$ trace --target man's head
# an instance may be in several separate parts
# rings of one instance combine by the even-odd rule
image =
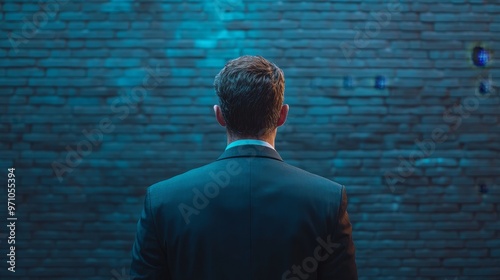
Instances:
[[[277,127],[282,125],[285,121],[288,110],[288,105],[283,105],[285,81],[283,72],[279,67],[260,56],[243,56],[228,62],[215,78],[214,84],[215,90],[219,98],[220,106],[215,105],[214,108],[218,122],[227,128],[229,134],[234,137],[239,138],[259,138],[264,137],[275,132]]]

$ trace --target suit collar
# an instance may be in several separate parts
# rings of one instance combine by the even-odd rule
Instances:
[[[223,152],[223,154],[216,160],[220,160],[228,158],[243,157],[265,157],[281,161],[283,161],[277,151],[271,148],[265,146],[257,145],[240,145],[228,149]]]

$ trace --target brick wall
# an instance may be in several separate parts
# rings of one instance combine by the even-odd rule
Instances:
[[[476,43],[498,51],[500,34],[500,1],[437,1],[254,1],[232,0],[203,1],[145,0],[76,1],[62,0],[11,0],[0,3],[0,56],[1,156],[2,176],[7,176],[6,167],[16,167],[16,274],[6,271],[7,235],[1,225],[1,279],[127,279],[130,251],[146,187],[153,183],[214,160],[223,151],[225,135],[212,116],[211,105],[217,102],[212,88],[213,77],[227,60],[245,54],[263,55],[283,68],[286,78],[286,101],[291,107],[289,119],[277,138],[277,149],[287,162],[347,185],[350,201],[349,210],[353,225],[360,279],[498,279],[500,275],[500,189],[500,155],[499,96],[494,82],[500,78],[498,63],[475,68],[469,56]],[[492,94],[477,94],[482,79],[493,81]],[[374,89],[375,76],[385,76],[387,88]],[[0,198],[6,208],[7,191],[2,191]],[[2,209],[1,222],[8,214]]]

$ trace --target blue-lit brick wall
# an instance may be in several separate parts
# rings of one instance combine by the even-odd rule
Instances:
[[[1,191],[0,279],[127,279],[131,248],[146,186],[214,160],[224,149],[225,135],[213,118],[211,105],[217,102],[212,87],[213,78],[227,60],[245,54],[262,55],[279,65],[286,74],[286,101],[291,108],[287,123],[279,131],[276,148],[287,162],[347,185],[360,279],[461,279],[500,279],[500,183],[499,66],[493,59],[500,46],[500,1],[376,1],[262,1],[228,0],[205,1],[143,0],[75,1],[63,0],[9,0],[0,2],[0,35],[1,176],[7,177],[6,167],[16,167],[16,274],[6,271],[7,237],[5,231],[7,191]],[[471,60],[472,49],[478,44],[492,51],[493,61],[484,67],[475,67]],[[477,91],[481,80],[491,81],[491,93],[482,94]],[[375,76],[385,76],[386,88],[375,89]]]

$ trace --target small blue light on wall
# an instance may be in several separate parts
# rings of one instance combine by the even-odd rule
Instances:
[[[472,51],[472,57],[471,57],[474,64],[475,65],[479,67],[483,67],[487,65],[490,59],[490,55],[488,50],[482,47],[478,46],[476,46]]]
[[[384,76],[378,75],[380,76],[376,76],[375,81],[375,88],[380,89],[385,89],[386,85],[386,78]]]
[[[486,184],[480,184],[479,187],[479,192],[484,194],[488,193],[489,189],[488,191],[488,188]]]
[[[354,87],[354,80],[352,76],[344,76],[343,83],[344,88],[351,89]]]
[[[491,92],[491,85],[489,81],[487,80],[481,80],[479,84],[479,93],[483,94],[487,94]]]

